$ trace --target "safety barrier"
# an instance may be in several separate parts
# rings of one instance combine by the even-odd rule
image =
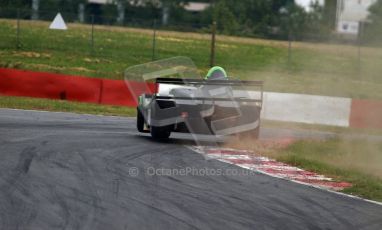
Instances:
[[[138,95],[155,91],[155,85],[139,82],[129,81],[130,87],[133,91],[131,93],[124,80],[114,80],[65,75],[52,73],[37,72],[13,69],[0,68],[0,95],[33,97],[55,99],[112,105],[135,107],[136,103],[132,96],[133,94]],[[295,122],[299,122],[311,124],[319,124],[359,128],[378,128],[382,129],[382,101],[364,100],[345,98],[310,95],[264,92],[264,105],[262,113],[262,118],[268,120]]]
[[[95,78],[90,78],[78,76],[74,76],[51,73],[37,72],[13,69],[0,68],[0,94],[11,96],[22,96],[65,100],[92,103],[96,103],[109,105],[128,106],[136,106],[136,102],[134,101],[131,93],[123,80],[114,80]],[[131,81],[130,83],[136,95],[146,92],[152,92],[154,89],[154,85],[148,85],[149,89],[147,91],[147,85],[141,82],[137,82]]]

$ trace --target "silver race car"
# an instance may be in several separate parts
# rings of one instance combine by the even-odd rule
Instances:
[[[178,132],[213,135],[243,135],[258,138],[260,126],[260,114],[262,106],[263,92],[263,82],[259,81],[249,81],[229,80],[226,73],[222,67],[214,67],[208,73],[205,79],[157,78],[155,83],[157,88],[156,93],[152,94],[142,94],[139,98],[137,109],[137,128],[139,132],[151,133],[151,136],[156,139],[164,139],[169,138],[172,132]],[[261,90],[253,91],[254,87]],[[258,98],[253,98],[255,94]]]

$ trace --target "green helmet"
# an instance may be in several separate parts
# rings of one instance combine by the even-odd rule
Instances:
[[[221,80],[228,79],[228,77],[225,70],[221,67],[217,66],[213,66],[208,72],[205,78],[207,80]]]

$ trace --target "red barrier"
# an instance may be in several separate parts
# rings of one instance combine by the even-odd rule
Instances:
[[[60,74],[27,71],[21,70],[0,68],[0,95],[36,97],[40,98],[59,99],[92,103],[97,103],[109,105],[113,105],[134,107],[137,103],[134,99],[133,95],[140,95],[143,93],[149,93],[155,90],[155,84],[147,84],[140,82],[129,81],[129,88],[123,80],[113,80],[64,75]],[[350,127],[361,128],[378,128],[382,129],[382,101],[359,100],[353,99],[351,108]]]
[[[353,99],[352,102],[351,108],[350,123],[350,127],[359,128],[371,128],[382,129],[382,102],[380,101],[362,100],[357,99]]]
[[[27,71],[11,69],[0,69],[0,92],[2,95],[35,97],[41,98],[62,99],[76,101],[95,103],[99,102],[101,79],[80,77],[76,76],[68,76],[59,74]]]
[[[118,80],[112,80],[104,79],[102,87],[102,94],[100,104],[116,105],[120,105],[124,106],[135,107],[138,103],[133,99],[136,97],[144,93],[154,92],[154,84],[147,84],[140,82],[128,81],[129,87],[127,85],[124,81]],[[136,95],[134,98],[132,95]]]
[[[39,98],[60,99],[75,101],[111,105],[128,106],[132,107],[136,106],[136,102],[131,94],[140,95],[143,93],[149,93],[154,91],[154,84],[146,84],[142,82],[129,81],[130,89],[123,80],[113,80],[64,75],[60,74],[27,71],[21,70],[0,68],[0,95],[35,97]]]

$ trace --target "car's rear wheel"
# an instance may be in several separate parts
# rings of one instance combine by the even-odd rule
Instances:
[[[139,108],[137,108],[137,128],[139,132],[144,132],[144,117]]]
[[[150,126],[150,130],[151,136],[155,139],[168,139],[170,137],[171,133],[171,132],[170,128],[166,126],[160,127]]]

